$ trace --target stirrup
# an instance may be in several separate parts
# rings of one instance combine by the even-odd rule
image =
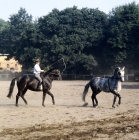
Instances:
[[[42,85],[40,85],[37,89],[38,91],[42,91]]]
[[[39,88],[35,89],[38,91],[43,91]]]

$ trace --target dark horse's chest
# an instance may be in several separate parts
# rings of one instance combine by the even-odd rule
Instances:
[[[44,90],[50,90],[52,86],[52,79],[48,78],[44,78],[46,79],[43,79],[43,86]]]

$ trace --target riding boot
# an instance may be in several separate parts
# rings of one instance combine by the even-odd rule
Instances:
[[[37,90],[41,90],[41,82],[38,82]]]

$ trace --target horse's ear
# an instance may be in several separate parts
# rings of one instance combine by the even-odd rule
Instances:
[[[121,69],[124,71],[125,67],[125,66]]]

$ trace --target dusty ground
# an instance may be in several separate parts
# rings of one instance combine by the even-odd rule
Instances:
[[[25,97],[27,100],[29,105],[25,106],[21,98],[19,101],[19,107],[14,107],[15,101],[15,97],[17,92],[17,88],[15,87],[13,96],[12,100],[6,97],[10,83],[9,81],[0,81],[0,131],[0,140],[69,140],[110,140],[114,139],[121,140],[139,140],[139,83],[133,82],[126,82],[122,83],[123,87],[121,92],[122,100],[122,104],[114,109],[111,107],[113,99],[113,94],[101,92],[97,97],[99,102],[98,108],[92,108],[91,97],[91,88],[87,94],[86,101],[90,104],[86,107],[82,107],[83,103],[81,99],[81,95],[83,91],[85,84],[89,81],[54,81],[51,92],[54,94],[56,104],[55,108],[52,104],[51,97],[47,94],[45,102],[46,107],[41,107],[42,101],[42,92],[34,92],[28,91]]]

